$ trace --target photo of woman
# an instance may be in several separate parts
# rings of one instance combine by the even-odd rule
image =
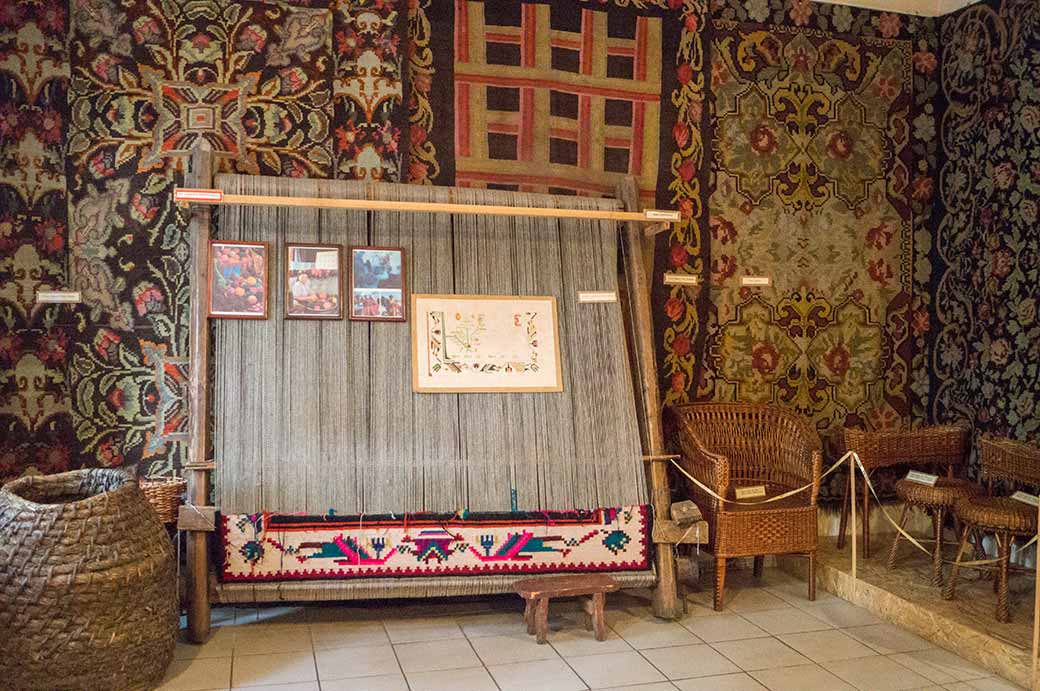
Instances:
[[[406,315],[404,296],[405,276],[403,247],[351,247],[351,301],[350,320],[363,320],[405,321]]]

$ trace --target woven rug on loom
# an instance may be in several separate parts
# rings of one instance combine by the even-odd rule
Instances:
[[[616,571],[649,569],[649,509],[646,505],[588,510],[511,513],[382,515],[364,516],[302,516],[286,514],[226,514],[221,516],[223,553],[222,580],[233,581],[302,580]]]

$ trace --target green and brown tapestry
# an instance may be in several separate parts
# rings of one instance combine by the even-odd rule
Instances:
[[[966,422],[979,431],[1023,440],[1040,441],[1040,320],[1036,309],[1040,300],[1040,5],[1033,0],[990,0],[965,9],[943,22],[943,91],[950,104],[943,122],[944,163],[940,193],[945,214],[935,236],[938,260],[936,294],[938,321],[931,365],[936,387],[931,412],[935,419]]]

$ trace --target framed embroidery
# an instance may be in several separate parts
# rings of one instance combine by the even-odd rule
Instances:
[[[412,296],[413,391],[433,393],[526,392],[558,392],[563,390],[562,367],[559,342],[556,298],[549,296],[526,297],[474,295],[431,295],[419,294]]]

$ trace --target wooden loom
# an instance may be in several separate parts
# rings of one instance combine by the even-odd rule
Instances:
[[[297,227],[320,217],[327,226],[332,214],[361,214],[330,219],[338,227],[366,226],[366,210],[394,211],[389,224],[404,224],[411,213],[572,219],[577,226],[558,229],[561,239],[567,232],[592,231],[594,222],[608,222],[616,237],[616,222],[623,222],[621,250],[624,279],[620,292],[625,323],[610,345],[614,351],[628,351],[624,379],[634,381],[637,395],[627,397],[638,421],[637,455],[640,447],[647,460],[650,498],[655,514],[656,571],[617,573],[619,581],[629,586],[655,584],[654,613],[670,619],[679,615],[672,544],[706,541],[707,530],[681,530],[669,520],[670,495],[664,463],[652,462],[664,457],[650,305],[650,281],[645,262],[653,249],[643,225],[660,222],[660,213],[635,212],[637,196],[634,182],[629,178],[619,191],[620,201],[490,193],[517,204],[466,204],[478,191],[447,188],[425,188],[330,181],[304,181],[296,188],[288,180],[250,176],[214,176],[212,152],[202,147],[194,152],[186,182],[189,188],[210,189],[215,186],[259,190],[292,188],[291,195],[225,193],[220,200],[192,204],[189,228],[193,259],[191,283],[190,429],[188,506],[182,507],[182,528],[188,530],[189,632],[194,642],[208,637],[210,601],[321,600],[478,594],[508,591],[516,576],[505,575],[342,581],[217,584],[211,576],[207,541],[215,508],[208,506],[212,472],[217,471],[218,505],[230,512],[243,508],[320,513],[328,506],[351,509],[356,496],[330,494],[294,488],[263,493],[264,482],[279,482],[274,474],[238,479],[249,468],[233,460],[227,471],[209,459],[212,389],[222,384],[210,381],[210,326],[205,312],[209,241],[213,234],[210,204],[225,204],[229,225],[247,226],[257,218],[241,216],[244,206],[274,209],[293,208],[311,216],[276,217],[279,224]],[[381,496],[377,510],[416,510],[407,497]],[[254,336],[236,339],[227,322],[220,322],[221,348],[233,350]],[[580,499],[617,496],[609,471],[602,480],[609,488],[580,495]],[[645,502],[643,470],[635,457],[636,477],[622,484],[639,489],[639,502]],[[495,496],[479,494],[472,509],[501,509]],[[548,498],[540,486],[527,502],[568,501],[558,497]],[[427,195],[432,201],[401,200],[409,189]],[[444,496],[426,510],[455,509]],[[344,244],[369,244],[361,238],[322,238]],[[272,307],[283,299],[271,280],[270,297]],[[596,456],[577,472],[596,474]],[[622,371],[609,363],[593,362],[618,374]],[[272,325],[282,322],[276,309],[271,315]],[[281,502],[270,497],[292,497]]]

